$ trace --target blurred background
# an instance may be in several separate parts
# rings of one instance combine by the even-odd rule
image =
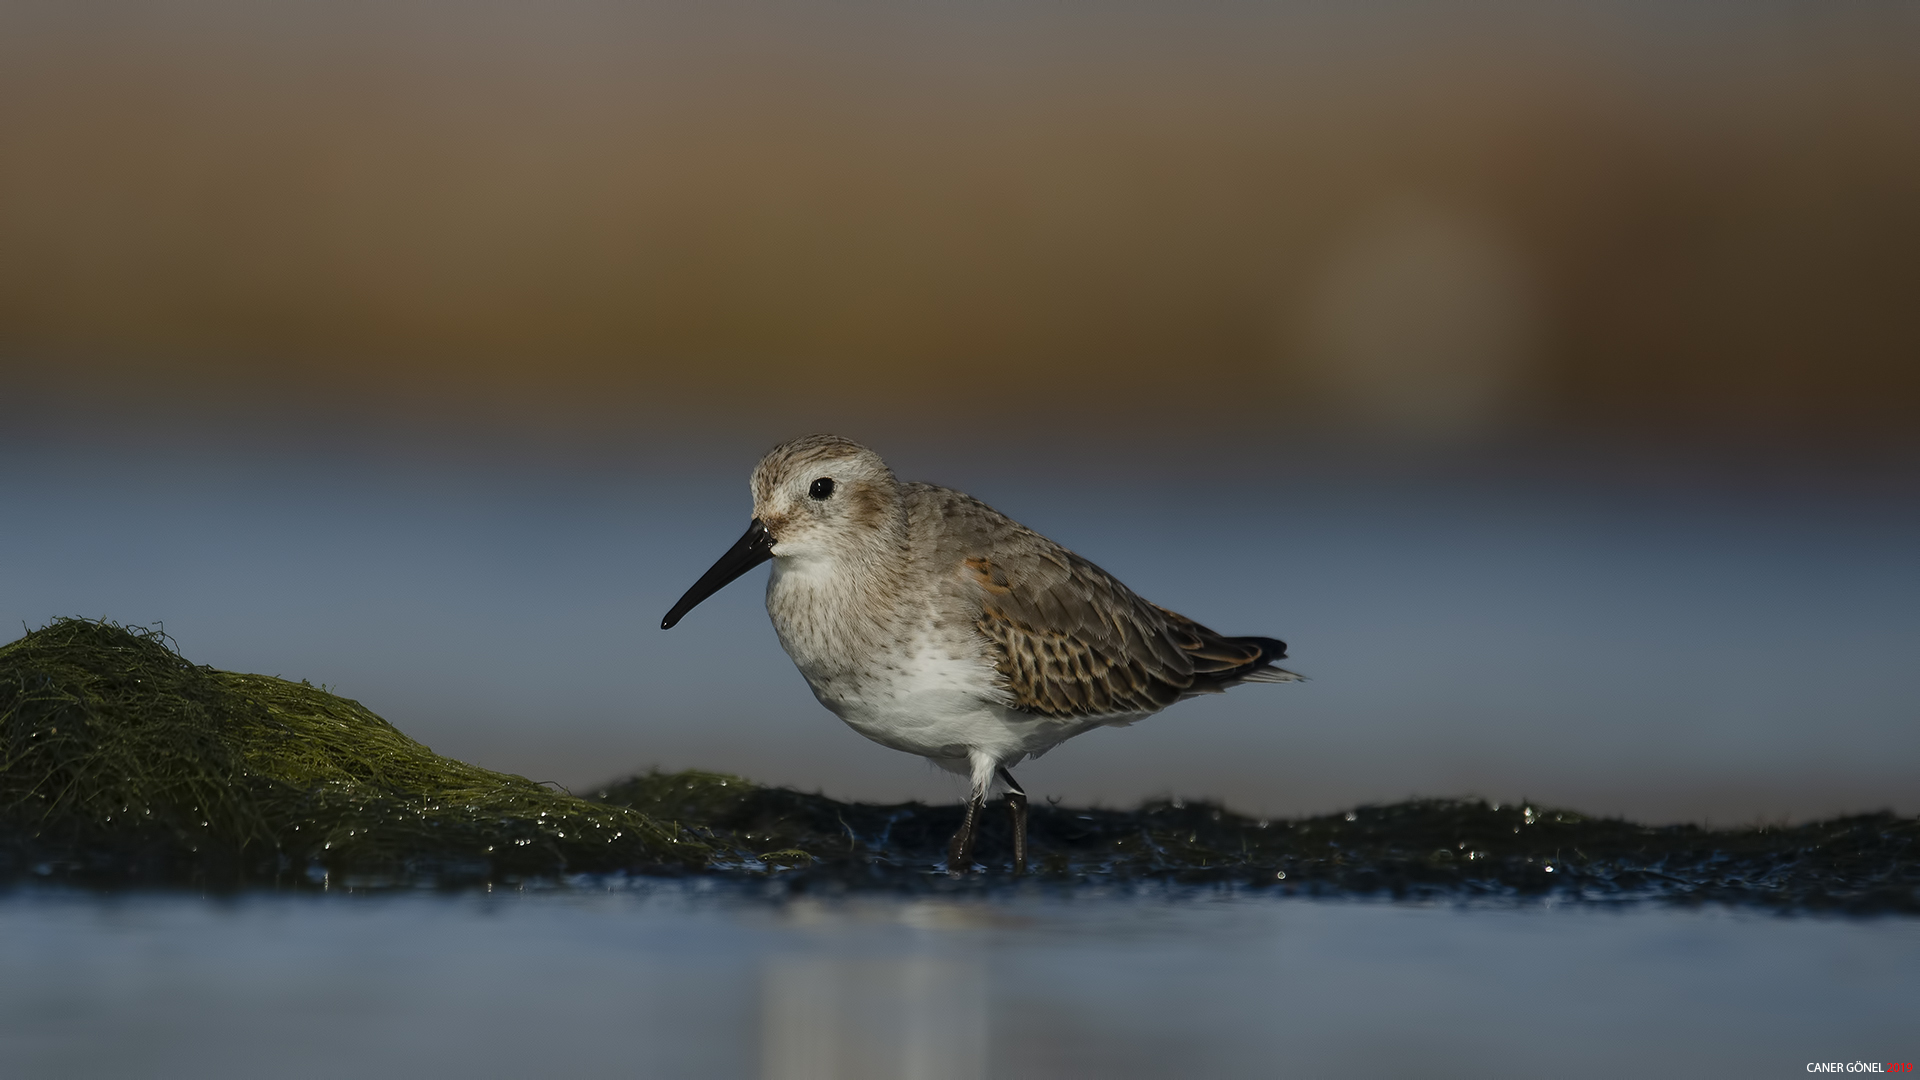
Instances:
[[[746,471],[775,441],[825,428],[875,445],[904,477],[960,486],[1095,560],[1153,599],[1224,631],[1286,637],[1306,685],[1251,688],[1078,740],[1020,773],[1034,794],[1124,806],[1153,793],[1214,797],[1253,813],[1294,814],[1417,795],[1485,795],[1658,820],[1745,822],[1919,805],[1920,635],[1920,12],[1907,3],[1284,3],[720,2],[0,3],[0,621],[31,627],[67,613],[166,626],[194,661],[327,683],[444,753],[581,789],[647,766],[716,768],[850,798],[956,797],[946,776],[855,736],[815,703],[766,625],[757,571],[663,635],[660,614],[747,524]]]

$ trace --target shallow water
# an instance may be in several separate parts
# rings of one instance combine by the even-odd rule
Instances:
[[[1064,459],[1015,468],[905,444],[895,457],[900,472],[965,488],[1091,557],[1151,598],[1224,631],[1282,636],[1310,682],[1189,702],[1132,728],[1095,732],[1019,770],[1033,798],[1127,806],[1156,793],[1212,798],[1249,814],[1296,816],[1421,795],[1521,800],[1650,822],[1815,818],[1852,811],[1920,812],[1908,765],[1920,754],[1910,675],[1920,633],[1920,519],[1910,484],[1833,486],[1388,473],[1308,467],[1223,488],[1131,480],[1121,468],[1079,477]],[[438,752],[580,790],[650,766],[710,768],[850,799],[954,801],[959,793],[944,773],[857,737],[817,704],[777,643],[762,608],[763,570],[716,595],[670,634],[656,629],[666,608],[744,528],[754,441],[679,470],[651,461],[613,472],[534,462],[385,460],[297,453],[242,455],[159,448],[141,457],[0,448],[0,504],[33,508],[0,527],[0,564],[28,569],[0,587],[0,623],[18,627],[73,613],[164,625],[194,661],[312,681],[359,700]]]
[[[14,1077],[341,1075],[508,1077],[575,1074],[664,1077],[865,1078],[1328,1076],[1359,1071],[1428,1076],[1619,1077],[1653,1069],[1708,1068],[1721,1075],[1803,1075],[1807,1061],[1913,1061],[1912,1003],[1920,996],[1920,920],[1786,918],[1720,910],[1462,907],[1241,897],[1212,892],[1016,894],[986,900],[874,899],[769,903],[728,887],[678,883],[537,893],[291,897],[80,896],[23,890],[0,901],[0,1071]]]

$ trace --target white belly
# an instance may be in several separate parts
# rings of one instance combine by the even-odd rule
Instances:
[[[971,751],[983,750],[1003,759],[1013,755],[1020,740],[1019,729],[1033,726],[1025,717],[1007,708],[994,684],[992,669],[977,658],[951,655],[946,650],[921,642],[832,679],[817,679],[804,668],[819,700],[861,735],[892,748],[936,759],[966,758]]]
[[[848,669],[821,670],[795,660],[819,700],[858,733],[889,748],[930,758],[964,773],[963,763],[976,753],[985,753],[1008,766],[1028,755],[1042,753],[1086,726],[1036,717],[1010,709],[996,683],[994,669],[981,658],[955,654],[923,641]]]

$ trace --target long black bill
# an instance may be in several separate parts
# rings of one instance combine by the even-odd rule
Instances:
[[[773,539],[760,521],[756,517],[738,542],[695,582],[664,617],[661,629],[671,629],[694,607],[748,571],[773,557]]]

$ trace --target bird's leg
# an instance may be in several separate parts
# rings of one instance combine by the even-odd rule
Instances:
[[[1013,852],[1013,872],[1017,877],[1027,872],[1027,840],[1026,835],[1028,800],[1023,788],[1017,783],[1006,768],[1000,767],[997,773],[1008,789],[1006,797],[1012,820]]]
[[[972,795],[967,804],[961,827],[951,840],[949,847],[948,869],[949,875],[958,876],[970,871],[972,862],[972,853],[979,826],[981,812],[985,799],[985,791]]]

